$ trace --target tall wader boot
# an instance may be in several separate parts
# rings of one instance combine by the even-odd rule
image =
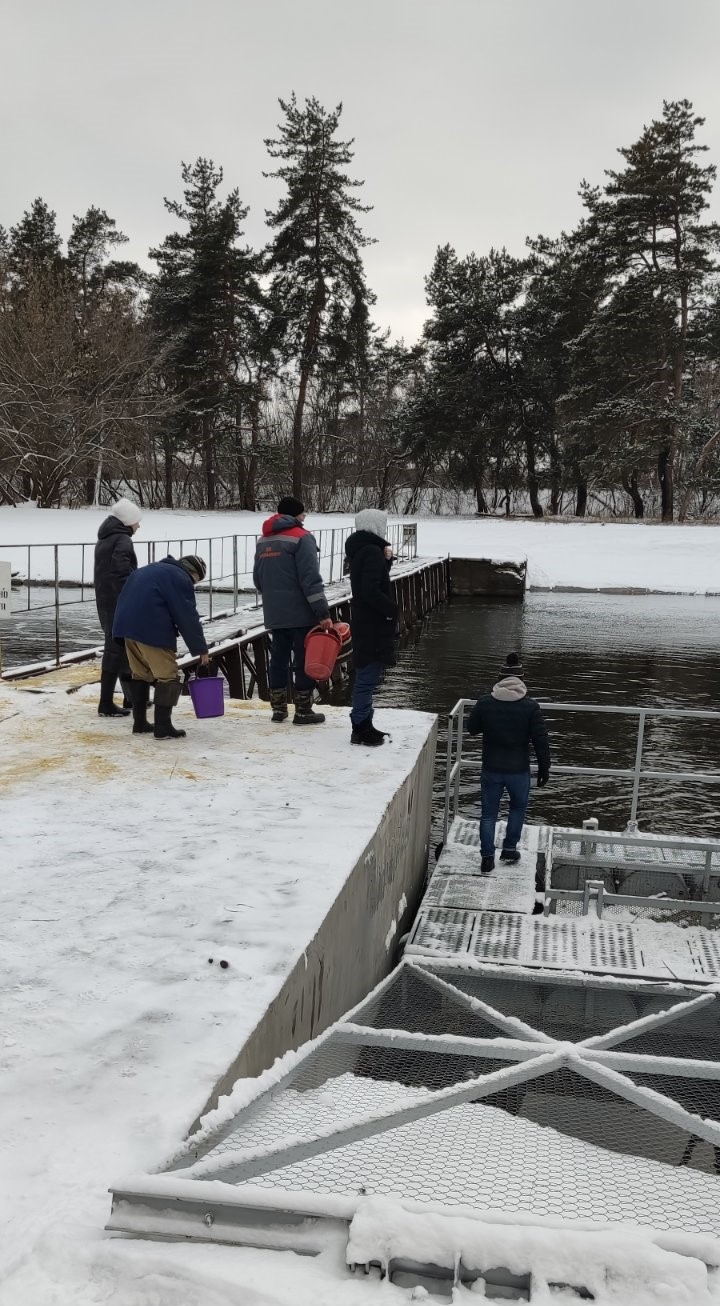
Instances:
[[[312,690],[295,690],[294,695],[295,711],[292,724],[304,725],[322,724],[325,720],[324,714],[314,712],[312,708]]]
[[[132,702],[133,724],[133,734],[142,734],[153,733],[155,727],[147,721],[147,714],[150,686],[147,682],[133,678],[128,685]]]
[[[272,709],[272,715],[271,719],[273,723],[281,723],[288,719],[288,694],[286,689],[271,689],[270,694],[270,701]]]
[[[123,695],[123,707],[131,710],[133,706],[132,691],[132,678],[130,673],[121,673],[120,678],[120,685]]]
[[[173,739],[184,738],[186,734],[185,730],[175,728],[172,723],[172,710],[179,700],[182,685],[178,679],[172,682],[158,681],[155,688],[154,729],[154,735],[156,739]]]
[[[113,697],[117,679],[116,672],[102,672],[100,682],[101,691],[97,714],[104,717],[126,717],[130,715],[130,708],[120,708],[115,705]]]

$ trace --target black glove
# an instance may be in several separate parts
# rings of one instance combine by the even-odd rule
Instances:
[[[542,788],[546,786],[548,782],[549,778],[549,772],[545,771],[539,771],[537,777],[537,787]]]

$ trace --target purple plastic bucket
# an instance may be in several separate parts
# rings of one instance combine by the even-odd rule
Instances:
[[[224,715],[224,685],[223,678],[217,675],[199,678],[195,677],[190,679],[188,687],[196,717],[200,719],[216,717]]]

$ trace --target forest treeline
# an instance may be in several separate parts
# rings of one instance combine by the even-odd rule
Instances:
[[[145,507],[256,508],[291,488],[318,510],[350,510],[369,503],[400,511],[660,516],[664,521],[714,516],[720,512],[720,227],[707,214],[716,172],[697,136],[703,122],[688,101],[668,102],[598,185],[581,182],[582,219],[567,233],[529,238],[522,258],[501,250],[461,255],[448,245],[439,248],[425,282],[428,316],[420,342],[409,346],[377,328],[362,256],[370,240],[360,181],[352,177],[353,143],[340,135],[341,111],[294,98],[282,102],[277,135],[264,143],[280,200],[266,216],[267,244],[255,250],[243,238],[248,208],[210,158],[183,164],[177,198],[164,200],[174,228],[142,267],[121,257],[127,238],[104,209],[94,206],[75,219],[64,243],[49,203],[36,198],[15,226],[0,229],[0,503],[49,506],[107,502],[115,493],[131,491]]]

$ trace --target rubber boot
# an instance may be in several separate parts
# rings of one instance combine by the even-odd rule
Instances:
[[[281,723],[288,719],[288,699],[287,690],[283,689],[271,689],[270,694],[270,702],[273,710],[271,719],[273,723]]]
[[[309,725],[320,724],[324,722],[325,718],[324,714],[314,712],[312,706],[312,691],[303,690],[303,691],[296,690],[294,695],[295,711],[293,719],[293,724],[302,725]]]
[[[126,717],[130,715],[130,708],[120,708],[115,705],[113,697],[117,678],[116,673],[102,673],[100,683],[101,688],[100,701],[98,707],[98,715],[105,717]]]
[[[156,739],[177,739],[187,736],[184,730],[175,728],[172,723],[172,709],[176,704],[180,696],[181,686],[179,681],[171,682],[163,682],[159,681],[156,685],[155,693],[154,728],[154,735]]]
[[[147,682],[137,679],[131,679],[129,688],[132,701],[133,723],[133,734],[152,734],[154,730],[153,724],[148,723],[146,714],[148,703],[150,686]]]
[[[376,730],[373,726],[371,717],[369,717],[358,725],[353,727],[351,738],[351,744],[365,745],[370,747],[374,747],[382,745],[385,737],[384,733]]]
[[[481,874],[490,874],[495,868],[495,861],[494,857],[481,857]]]
[[[521,860],[521,853],[516,849],[507,849],[503,848],[500,854],[500,859],[502,862],[515,864]]]
[[[132,678],[130,675],[124,674],[120,676],[120,685],[123,695],[123,707],[131,710],[133,706],[132,692],[131,688]]]

